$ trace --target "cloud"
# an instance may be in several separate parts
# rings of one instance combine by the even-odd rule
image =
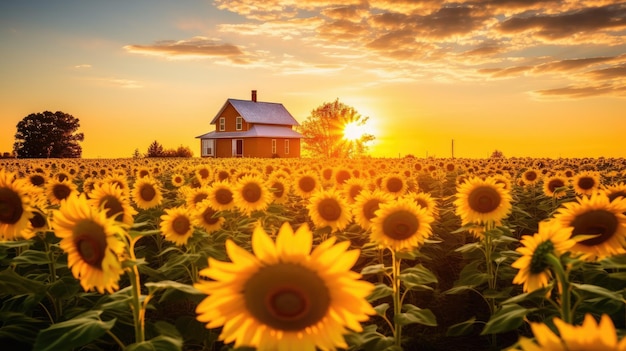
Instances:
[[[177,40],[179,41],[167,40],[159,41],[152,45],[126,45],[124,47],[128,52],[149,55],[165,57],[171,59],[192,59],[218,57],[229,59],[232,63],[245,64],[249,63],[249,58],[238,46],[230,44],[223,44],[216,40],[198,36],[187,40]]]
[[[191,58],[213,58],[218,63],[263,67],[285,74],[315,74],[337,71],[349,66],[385,79],[431,79],[447,82],[526,78],[525,84],[535,95],[577,98],[601,95],[623,96],[623,86],[617,81],[624,81],[624,72],[626,45],[626,4],[607,0],[454,0],[446,1],[420,0],[348,0],[340,2],[328,0],[269,0],[261,2],[249,0],[214,0],[217,9],[240,15],[240,20],[214,26],[216,39],[197,37],[175,41],[160,41],[150,45],[129,45],[125,47],[129,52],[166,57],[170,59]],[[558,85],[546,89],[547,82]],[[202,23],[194,23],[195,27],[202,28]]]
[[[73,68],[79,70],[85,69],[89,69],[93,67],[92,66],[91,64],[77,64],[79,65],[74,65]]]

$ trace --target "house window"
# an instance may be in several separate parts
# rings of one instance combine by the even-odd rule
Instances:
[[[243,122],[243,118],[241,116],[237,116],[239,117],[236,117],[236,130],[242,130]]]
[[[210,156],[210,157],[214,156],[214,139],[203,139],[202,142],[202,156]]]
[[[225,131],[225,117],[220,117],[219,122],[219,131]]]
[[[271,148],[272,152],[271,150],[272,155],[275,155],[277,152],[277,143],[276,139],[272,139],[271,142],[271,146],[272,144]]]
[[[285,141],[285,154],[289,154],[289,141],[287,138]]]

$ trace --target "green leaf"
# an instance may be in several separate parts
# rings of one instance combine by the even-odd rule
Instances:
[[[201,295],[205,293],[203,293],[192,286],[187,284],[180,283],[175,281],[167,280],[157,282],[149,282],[144,284],[149,290],[150,294],[154,294],[158,290],[170,289],[174,289],[179,290],[186,293],[194,295]]]
[[[13,295],[32,294],[41,295],[45,294],[46,287],[43,283],[23,277],[11,269],[6,269],[0,272],[0,296],[9,295]]]
[[[422,309],[414,305],[410,304],[405,304],[401,307],[407,312],[394,316],[394,322],[402,326],[410,324],[420,324],[430,326],[437,326],[436,318],[434,314],[428,309]]]
[[[21,254],[13,259],[11,263],[15,265],[47,265],[51,262],[46,252],[35,250],[26,250]]]
[[[390,306],[388,303],[383,303],[374,307],[373,307],[377,314],[377,315],[384,316],[387,310]]]
[[[392,288],[387,285],[380,283],[382,284],[376,284],[374,289],[367,299],[369,302],[374,301],[384,297],[390,296],[393,292]]]
[[[481,333],[481,335],[495,334],[507,332],[519,328],[523,324],[525,316],[536,309],[528,309],[516,304],[507,304],[494,314],[487,323]]]
[[[475,291],[475,290],[474,286],[464,285],[460,286],[457,286],[449,289],[443,292],[442,294],[454,295],[455,294],[463,293],[467,291]]]
[[[427,290],[432,290],[431,287],[426,286],[426,284],[432,284],[438,282],[437,277],[428,269],[419,263],[418,265],[403,270],[398,277],[404,284],[408,289],[412,289],[421,288]]]
[[[480,242],[476,242],[472,243],[469,243],[462,246],[454,250],[455,252],[464,253],[473,251],[479,248],[480,246]]]
[[[182,350],[183,343],[181,339],[168,336],[161,335],[147,341],[141,343],[137,343],[129,345],[125,350],[128,351],[178,351]]]
[[[463,322],[452,325],[447,329],[446,336],[449,337],[461,336],[469,334],[474,325],[476,321],[476,317],[473,317]]]
[[[372,265],[364,267],[361,271],[361,275],[384,273],[387,269],[385,268],[384,264],[375,264],[377,265]]]
[[[40,351],[49,351],[70,350],[90,343],[102,336],[115,325],[116,319],[105,322],[100,319],[100,315],[104,312],[99,310],[91,310],[70,320],[54,324],[48,328],[40,331],[37,336],[33,349]]]
[[[571,285],[578,290],[587,292],[621,302],[625,302],[624,297],[618,292],[614,292],[599,286],[588,284],[578,284],[572,283]]]

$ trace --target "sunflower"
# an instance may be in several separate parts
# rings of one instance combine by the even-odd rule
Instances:
[[[103,179],[102,178],[102,183],[110,183],[117,187],[121,189],[123,194],[127,195],[130,193],[130,189],[127,178],[124,174],[120,173],[115,173],[109,175]]]
[[[123,241],[124,231],[112,218],[107,218],[106,211],[101,211],[88,204],[85,194],[77,195],[73,194],[61,202],[60,210],[54,210],[52,218],[52,225],[55,235],[61,239],[59,245],[67,254],[68,264],[75,278],[79,279],[81,285],[86,292],[94,288],[100,293],[108,292],[112,293],[119,288],[118,283],[120,275],[124,272],[119,258],[124,254],[126,245]]]
[[[33,216],[33,210],[31,206],[31,199],[29,195],[34,186],[30,185],[22,179],[16,179],[15,174],[0,168],[0,241],[10,241],[15,240],[24,234],[29,225],[29,221]]]
[[[382,178],[381,185],[381,190],[389,193],[395,197],[399,197],[404,194],[407,190],[407,184],[403,177],[398,175],[393,174],[389,174]]]
[[[523,255],[515,261],[511,266],[520,270],[513,280],[513,284],[523,284],[523,292],[530,292],[547,286],[552,277],[549,269],[549,265],[545,258],[547,254],[553,254],[558,257],[572,247],[576,242],[571,239],[572,227],[563,227],[556,220],[539,222],[539,227],[538,232],[533,235],[524,235],[519,242],[523,245],[515,250]]]
[[[138,207],[142,209],[147,209],[155,207],[161,204],[163,200],[162,192],[159,181],[151,177],[146,176],[142,178],[137,178],[134,184],[131,196],[133,200]]]
[[[360,225],[364,229],[369,229],[372,223],[371,220],[375,217],[375,213],[379,208],[380,204],[389,202],[393,200],[392,195],[377,189],[373,191],[367,190],[363,191],[355,198],[355,202],[352,206],[352,213],[353,213],[355,222]]]
[[[50,179],[46,185],[46,192],[49,202],[54,205],[60,205],[61,201],[67,198],[73,194],[77,194],[77,187],[74,183],[67,181],[59,181],[54,179]]]
[[[346,200],[341,196],[337,190],[324,190],[316,193],[309,199],[309,203],[307,207],[309,212],[309,217],[318,229],[329,225],[332,231],[342,230],[348,225],[352,217]]]
[[[273,195],[271,201],[278,204],[288,202],[289,196],[291,190],[290,183],[283,178],[278,176],[272,175],[266,183],[270,191]]]
[[[21,236],[26,239],[30,239],[34,237],[37,233],[49,231],[51,229],[50,224],[48,218],[48,214],[41,210],[34,208],[32,212],[33,216],[29,220],[29,224],[26,230],[22,231]]]
[[[213,183],[209,188],[209,195],[208,200],[213,208],[218,211],[224,211],[233,209],[235,206],[234,198],[234,194],[231,186],[228,182],[224,181],[218,181]]]
[[[128,197],[124,195],[122,189],[112,183],[103,183],[95,186],[93,190],[89,192],[88,201],[91,205],[102,210],[106,210],[107,217],[112,218],[118,222],[123,223],[131,227],[134,221],[133,217],[138,212],[134,210],[131,205]]]
[[[204,201],[198,204],[192,214],[192,219],[194,224],[198,226],[203,228],[207,233],[210,233],[220,229],[225,221],[224,217],[217,215],[217,211],[212,208],[209,201]]]
[[[422,192],[418,192],[416,193],[412,192],[404,195],[404,197],[408,198],[412,200],[419,206],[428,210],[428,211],[435,219],[439,217],[439,212],[436,201],[430,193]]]
[[[559,198],[563,197],[567,194],[567,190],[563,188],[568,187],[568,180],[566,177],[556,174],[558,175],[553,175],[545,178],[543,182],[543,193],[548,197],[552,197]]]
[[[30,183],[34,186],[39,187],[44,187],[47,180],[46,174],[42,173],[32,173],[34,174],[30,174],[27,178]]]
[[[457,187],[457,198],[454,202],[456,209],[456,214],[461,217],[463,225],[471,223],[478,223],[480,224],[493,223],[497,224],[508,215],[512,208],[511,201],[511,196],[509,192],[504,190],[503,186],[497,183],[492,177],[488,177],[484,180],[478,177],[473,177]]]
[[[194,173],[196,177],[201,183],[205,185],[209,183],[209,182],[213,180],[211,177],[212,177],[211,171],[208,165],[200,165],[195,167]]]
[[[342,193],[349,204],[354,204],[358,195],[364,190],[368,189],[368,184],[364,179],[360,178],[351,178],[346,181],[343,188]]]
[[[305,199],[310,197],[314,193],[322,188],[322,187],[318,178],[313,172],[303,172],[294,179],[293,186],[293,190],[295,194]]]
[[[600,186],[600,177],[598,173],[590,171],[585,171],[574,176],[572,182],[574,190],[578,195],[591,195],[597,193]]]
[[[192,188],[186,193],[185,198],[187,207],[191,209],[195,209],[198,204],[205,200],[209,198],[210,190],[207,186],[203,186],[196,188]]]
[[[145,166],[140,166],[135,170],[135,174],[137,179],[142,179],[146,177],[152,177],[152,174],[151,169]]]
[[[509,349],[509,351],[533,351],[544,350],[557,351],[580,350],[609,351],[626,351],[626,338],[618,339],[618,333],[612,320],[607,314],[602,314],[598,323],[591,313],[587,313],[584,318],[582,325],[572,325],[565,322],[559,318],[554,318],[553,323],[558,331],[556,334],[548,325],[541,323],[531,322],[531,328],[535,337],[535,341],[525,337],[521,337],[519,341],[519,349]]]
[[[159,225],[160,229],[166,240],[174,243],[179,246],[187,245],[188,239],[193,235],[193,226],[192,215],[188,209],[184,207],[175,207],[171,208],[165,209],[165,213],[160,217],[161,221]]]
[[[585,196],[579,198],[575,201],[565,203],[558,209],[554,217],[565,227],[574,227],[572,235],[598,235],[594,237],[580,241],[571,249],[572,252],[580,254],[582,259],[588,261],[595,261],[611,256],[626,253],[626,202],[626,198],[617,198],[612,201],[604,194],[594,194],[589,197]]]
[[[532,169],[528,169],[522,173],[521,180],[527,185],[534,185],[538,183],[541,179],[541,174],[537,169],[531,168]]]
[[[358,332],[363,330],[360,323],[368,320],[375,312],[366,299],[374,287],[371,283],[359,280],[360,275],[350,270],[360,255],[360,250],[347,250],[351,244],[347,241],[335,244],[336,238],[332,236],[312,250],[312,233],[306,224],[301,225],[295,233],[288,223],[284,223],[279,230],[275,243],[261,227],[256,227],[252,235],[252,248],[254,255],[236,245],[230,238],[226,243],[227,254],[232,262],[221,262],[209,257],[208,267],[200,271],[201,280],[193,286],[208,295],[196,308],[197,320],[206,324],[207,328],[223,327],[219,339],[227,343],[234,342],[234,347],[249,346],[261,350],[280,350],[289,351],[348,348],[343,336],[351,330]]]
[[[171,182],[174,187],[178,188],[184,185],[185,183],[185,177],[180,173],[173,173],[170,178]]]
[[[370,237],[370,241],[381,247],[388,247],[394,251],[411,250],[422,245],[426,239],[430,236],[432,231],[431,224],[434,220],[432,216],[425,208],[419,207],[413,200],[402,198],[386,203],[380,204],[380,208],[375,212],[376,216],[372,219],[372,223]]]
[[[266,209],[272,199],[272,193],[267,188],[262,179],[258,176],[247,175],[241,178],[234,187],[234,201],[237,207],[245,214],[249,215],[254,211],[262,211]]]
[[[610,201],[612,201],[619,197],[626,198],[626,184],[622,182],[619,183],[605,186],[602,190],[606,194]]]
[[[352,178],[352,174],[349,168],[348,168],[341,166],[336,168],[333,174],[334,178],[334,186],[339,187],[343,186],[343,185],[348,179]]]

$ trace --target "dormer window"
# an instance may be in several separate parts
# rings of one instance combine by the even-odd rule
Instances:
[[[219,131],[225,131],[225,117],[220,117],[219,122]]]
[[[241,116],[237,116],[239,117],[236,117],[236,130],[238,131],[242,130],[243,126],[243,118]]]

